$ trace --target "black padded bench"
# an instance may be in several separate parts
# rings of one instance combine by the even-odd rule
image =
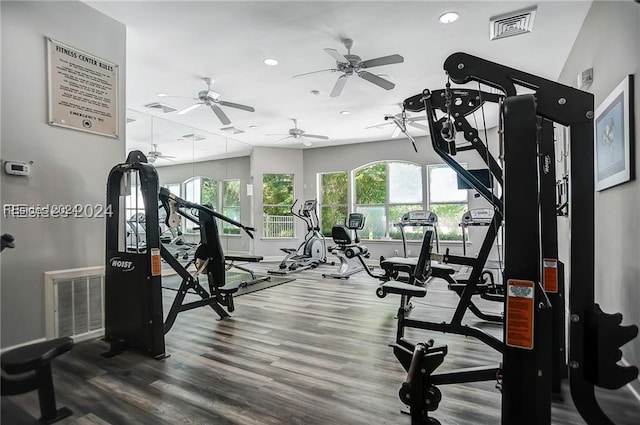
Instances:
[[[3,396],[22,394],[37,389],[41,415],[40,422],[46,424],[52,424],[73,414],[71,410],[65,407],[57,409],[51,369],[51,361],[57,357],[71,350],[74,344],[73,339],[69,337],[63,337],[32,344],[17,348],[2,354],[1,359],[2,374],[1,391]]]
[[[414,274],[418,259],[417,257],[408,258],[402,257],[390,257],[385,259],[380,262],[381,268],[389,275],[394,272],[400,272],[405,273],[411,276]],[[455,283],[455,281],[452,277],[456,270],[452,267],[447,265],[430,263],[432,277],[441,278],[451,283]]]
[[[425,297],[427,293],[427,289],[425,287],[402,282],[398,281],[390,281],[384,283],[378,288],[377,293],[379,297],[383,297],[387,294],[395,294],[404,295],[410,297]]]

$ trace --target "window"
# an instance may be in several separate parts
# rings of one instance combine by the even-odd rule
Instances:
[[[240,222],[240,180],[234,179],[236,180],[227,180],[222,182],[222,214],[236,221]],[[240,234],[240,228],[223,221],[222,224],[222,234]]]
[[[179,197],[181,196],[181,190],[180,192],[181,185],[178,183],[171,183],[169,184],[162,185],[167,189],[173,194]]]
[[[388,237],[398,240],[401,236],[400,231],[394,224],[399,222],[403,214],[410,211],[423,209],[423,169],[420,165],[404,162],[380,162],[366,166],[355,171],[356,211],[365,215],[367,220],[361,236],[370,239],[380,239]],[[419,239],[422,234],[422,229],[412,229],[406,228],[405,233],[408,239]]]
[[[205,177],[195,177],[184,182],[184,199],[191,202],[210,207],[215,210],[217,210],[217,203],[218,196],[217,183],[215,180]],[[195,228],[197,224],[185,219],[185,228],[187,233],[195,233],[199,232]]]
[[[468,208],[467,191],[457,189],[457,173],[447,165],[429,165],[428,170],[429,192],[429,210],[435,213],[438,217],[438,235],[440,240],[462,240],[462,234],[459,225],[462,215]]]
[[[294,174],[263,174],[263,237],[294,237],[294,218],[291,212],[291,206],[294,200]]]
[[[323,235],[331,237],[332,227],[337,224],[344,224],[348,213],[348,172],[337,172],[335,173],[325,173],[319,175],[320,201],[320,209],[321,231]]]

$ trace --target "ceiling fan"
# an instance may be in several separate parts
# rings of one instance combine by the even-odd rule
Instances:
[[[389,90],[394,88],[395,84],[377,75],[371,73],[365,70],[378,66],[401,63],[405,60],[401,55],[397,54],[377,58],[364,61],[357,55],[350,53],[354,43],[352,39],[341,39],[347,51],[347,55],[343,55],[336,50],[327,47],[323,50],[336,60],[336,68],[335,68],[295,75],[294,78],[320,72],[329,71],[334,72],[339,71],[343,73],[338,79],[331,92],[329,97],[336,97],[340,95],[348,77],[354,74],[384,89]]]
[[[177,112],[178,115],[185,114],[203,105],[205,105],[211,108],[223,125],[228,125],[232,122],[220,107],[223,106],[239,109],[250,112],[256,111],[253,107],[231,102],[220,100],[220,94],[210,89],[212,81],[210,78],[204,78],[204,81],[207,85],[207,89],[199,92],[197,98],[189,98],[194,100],[198,100],[200,101]],[[162,94],[157,95],[161,97],[182,97],[180,96],[170,96]]]
[[[417,121],[426,121],[426,115],[409,116],[401,105],[399,105],[402,110],[401,112],[393,115],[387,114],[383,117],[386,122],[366,127],[364,129],[369,129],[374,128],[381,129],[386,126],[390,125],[394,125],[394,129],[391,138],[397,138],[401,132],[406,132],[408,125],[423,131],[429,131],[428,126],[420,123]]]
[[[309,138],[313,139],[328,140],[329,136],[311,134],[307,133],[303,130],[297,127],[297,119],[291,119],[294,123],[294,128],[289,129],[288,134],[267,134],[267,136],[287,136],[280,139],[275,142],[276,144],[281,143],[290,138],[299,139],[306,146],[310,146],[313,144],[307,139]]]
[[[153,148],[153,150],[149,152],[148,151],[147,158],[148,162],[152,164],[158,159],[171,159],[175,158],[174,156],[162,155],[162,154],[158,149],[157,150],[158,146],[157,144],[152,144]]]

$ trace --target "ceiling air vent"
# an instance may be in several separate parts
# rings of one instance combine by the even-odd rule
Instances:
[[[163,103],[157,102],[156,102],[145,105],[146,108],[160,110],[164,113],[168,113],[173,112],[177,110],[178,109],[174,107]]]
[[[532,30],[537,6],[493,17],[490,20],[490,40],[494,40],[531,32]]]
[[[192,134],[187,134],[182,136],[183,139],[195,141],[200,141],[205,139],[207,137],[194,133],[190,133]]]

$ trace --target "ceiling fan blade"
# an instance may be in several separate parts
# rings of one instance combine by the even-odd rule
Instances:
[[[385,126],[392,124],[394,123],[392,122],[384,122],[386,123],[381,123],[379,124],[366,127],[365,128],[365,129],[369,129],[374,128],[381,129]]]
[[[392,64],[400,63],[404,62],[404,58],[398,54],[391,55],[377,58],[364,61],[359,64],[363,68],[368,68],[385,65]]]
[[[214,104],[210,104],[211,108],[221,122],[225,125],[229,125],[231,122],[227,115],[224,112],[220,107]]]
[[[330,71],[332,72],[336,72],[338,70],[334,68],[330,68],[332,69],[327,69],[316,71],[309,72],[305,73],[299,74],[292,76],[292,78],[295,78],[312,74]]]
[[[266,136],[291,136],[288,134],[266,134]]]
[[[336,82],[330,94],[330,97],[338,97],[341,93],[346,82],[348,77],[345,73],[344,75],[340,76]]]
[[[219,101],[218,104],[224,106],[232,107],[238,109],[244,110],[250,112],[255,112],[255,109],[252,107],[244,105],[231,102],[223,101]]]
[[[409,122],[410,127],[411,126],[427,132],[429,131],[429,127],[423,124],[418,123],[414,122]]]
[[[205,103],[195,103],[197,104],[192,105],[177,112],[177,115],[182,115],[187,113],[195,109],[204,104]]]
[[[373,83],[384,89],[389,90],[393,89],[395,86],[395,84],[387,80],[366,71],[361,71],[357,74],[362,78]]]
[[[348,64],[350,63],[343,55],[336,50],[331,48],[325,48],[324,51],[333,57],[337,61],[341,63]]]
[[[305,133],[304,132],[303,137],[319,139],[323,140],[327,140],[330,138],[327,136],[321,135],[317,135]]]
[[[397,138],[400,134],[401,130],[399,126],[396,125],[391,136],[393,138]]]
[[[294,137],[295,136],[288,136],[286,137],[285,137],[274,142],[274,144],[279,144],[283,142],[287,139]]]

